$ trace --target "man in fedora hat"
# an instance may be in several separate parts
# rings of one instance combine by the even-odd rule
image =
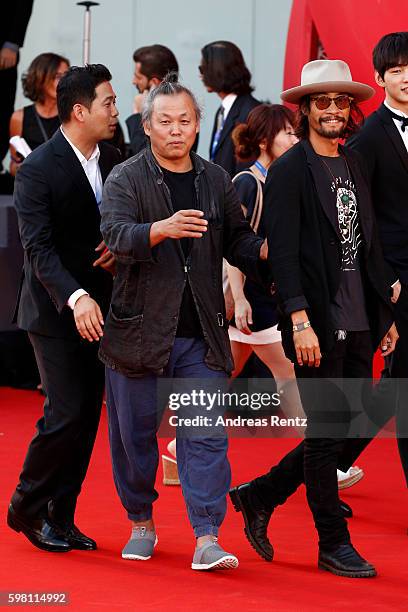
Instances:
[[[230,491],[235,508],[243,513],[247,537],[257,552],[266,560],[272,560],[273,550],[267,536],[268,522],[275,507],[283,502],[305,481],[308,501],[319,536],[319,567],[338,575],[349,577],[369,577],[377,575],[375,568],[361,557],[351,544],[349,531],[339,502],[336,469],[347,470],[369,441],[351,437],[352,413],[347,402],[360,381],[370,388],[374,350],[380,345],[383,355],[389,355],[394,349],[398,336],[393,321],[386,270],[374,225],[370,194],[358,157],[351,151],[342,147],[338,141],[355,132],[364,117],[356,104],[374,95],[372,87],[353,81],[347,64],[339,60],[316,60],[305,65],[302,71],[301,85],[282,92],[282,100],[298,105],[299,122],[297,132],[300,142],[273,164],[268,174],[265,190],[265,223],[269,247],[269,260],[273,273],[282,314],[280,325],[285,353],[293,361],[302,401],[308,420],[306,439],[265,475]],[[342,384],[333,385],[333,379],[342,379]]]

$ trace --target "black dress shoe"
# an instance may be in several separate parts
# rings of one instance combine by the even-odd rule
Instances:
[[[64,534],[65,538],[72,548],[72,549],[83,550],[97,550],[97,545],[95,541],[84,534],[74,525],[72,525],[66,530]]]
[[[377,575],[375,568],[363,558],[359,554],[351,544],[343,544],[333,551],[329,552],[319,551],[318,563],[318,567],[337,575],[352,578],[362,578],[373,577]]]
[[[9,527],[16,531],[24,534],[33,545],[40,549],[51,552],[67,552],[73,549],[65,538],[62,532],[46,519],[29,519],[18,514],[10,503],[7,518],[7,523]]]
[[[340,499],[340,507],[344,518],[352,518],[353,516],[353,512],[351,507],[347,503]]]
[[[267,536],[267,529],[272,511],[265,509],[255,508],[251,502],[250,493],[250,484],[248,483],[233,488],[229,492],[230,498],[236,511],[242,513],[244,519],[245,525],[244,531],[247,538],[251,545],[262,558],[267,561],[272,561],[274,553],[273,548]]]

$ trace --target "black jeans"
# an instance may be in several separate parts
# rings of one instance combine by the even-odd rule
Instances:
[[[52,519],[61,524],[67,524],[73,521],[77,499],[88,467],[99,423],[104,385],[104,368],[97,356],[98,344],[85,341],[81,339],[52,338],[29,333],[29,337],[34,349],[43,387],[47,397],[44,404],[44,414],[37,423],[37,433],[31,442],[27,453],[18,485],[12,499],[15,510],[30,518],[46,518],[51,511]]]
[[[308,502],[318,531],[320,547],[328,550],[350,541],[347,524],[340,510],[337,479],[337,467],[346,471],[372,439],[358,438],[335,437],[332,430],[330,437],[315,437],[317,428],[321,427],[321,410],[315,410],[325,401],[329,402],[329,396],[324,397],[319,379],[330,378],[354,378],[371,379],[373,352],[370,332],[349,332],[345,340],[338,341],[330,353],[323,357],[319,368],[314,368],[295,366],[296,375],[303,407],[308,418],[308,427],[305,439],[266,474],[251,482],[251,492],[255,507],[259,504],[270,509],[285,502],[303,481],[306,485]],[[340,405],[339,410],[335,409],[336,398],[330,395],[330,403],[325,404],[328,413],[340,415],[340,430],[347,435],[350,416]],[[314,380],[318,381],[315,386],[309,382]]]

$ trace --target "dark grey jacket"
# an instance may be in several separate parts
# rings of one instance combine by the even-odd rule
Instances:
[[[192,152],[191,156],[196,174],[195,182],[197,205],[209,222],[207,231],[201,239],[194,239],[190,256],[186,261],[179,240],[167,239],[154,247],[150,248],[150,228],[153,222],[172,216],[173,212],[169,189],[164,182],[162,172],[150,149],[146,148],[136,156],[114,168],[105,184],[101,213],[102,217],[101,231],[107,246],[117,259],[117,275],[115,279],[111,306],[100,347],[100,357],[105,364],[131,377],[139,377],[151,373],[161,375],[168,362],[176,333],[182,296],[186,282],[190,283],[207,347],[206,363],[212,369],[230,372],[233,366],[228,335],[222,284],[222,261],[223,255],[233,265],[241,268],[245,274],[260,279],[263,267],[258,258],[262,240],[255,235],[243,216],[239,201],[229,176],[222,168],[204,160]],[[192,203],[188,198],[185,209],[192,208]]]

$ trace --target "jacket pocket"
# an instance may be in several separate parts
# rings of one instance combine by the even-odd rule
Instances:
[[[141,361],[143,314],[130,317],[122,318],[117,317],[113,311],[111,306],[106,320],[103,338],[101,344],[101,350],[111,359],[112,364],[124,369],[133,371],[141,369]]]

